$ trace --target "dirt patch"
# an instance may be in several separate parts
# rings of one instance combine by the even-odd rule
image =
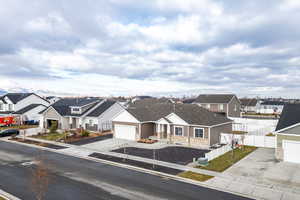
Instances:
[[[61,149],[65,149],[69,147],[66,147],[52,144],[44,143],[36,141],[30,140],[24,139],[26,140],[19,138],[11,138],[13,139],[8,139],[10,140],[19,142],[29,144],[31,144],[43,147],[54,149],[58,150]]]

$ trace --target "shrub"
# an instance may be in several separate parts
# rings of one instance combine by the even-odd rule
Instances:
[[[83,130],[83,132],[81,134],[82,137],[88,137],[90,134],[90,132],[86,130]]]

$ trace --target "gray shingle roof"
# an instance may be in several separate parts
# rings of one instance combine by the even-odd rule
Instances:
[[[13,113],[14,114],[23,114],[39,106],[44,106],[45,108],[47,107],[41,104],[32,104],[30,105],[29,105]]]
[[[256,106],[258,101],[257,99],[253,98],[242,98],[244,99],[240,99],[241,105],[244,106]]]
[[[15,104],[22,100],[23,99],[35,93],[7,93],[7,94],[3,96],[3,98],[7,97]]]
[[[117,102],[116,101],[108,100],[104,102],[95,108],[92,112],[87,115],[89,117],[98,117],[113,105]]]
[[[285,105],[282,112],[276,128],[276,131],[286,128],[295,124],[300,123],[300,104],[288,104],[286,105]]]
[[[63,98],[65,99],[61,99],[53,104],[54,105],[51,105],[60,115],[65,116],[81,116],[88,112],[89,111],[98,103],[103,99],[95,98]],[[71,113],[71,108],[69,107],[81,107],[89,105],[90,104],[91,104],[89,108],[82,113],[81,114],[77,114]]]
[[[260,104],[262,105],[278,105],[276,106],[281,105],[285,105],[286,103],[287,102],[279,101],[265,101]]]
[[[185,121],[190,124],[210,126],[228,122],[231,122],[231,120],[219,114],[214,113],[207,110],[197,105],[193,104],[171,104],[164,103],[160,104],[154,104],[146,106],[145,107],[141,106],[131,107],[126,110],[142,122],[147,121],[156,121],[167,116],[172,113],[176,114]]]
[[[231,100],[235,95],[233,94],[202,94],[198,96],[194,102],[197,103],[229,103]]]

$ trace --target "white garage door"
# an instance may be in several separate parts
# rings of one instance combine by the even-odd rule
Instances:
[[[136,130],[136,126],[128,125],[123,125],[115,124],[115,138],[131,140],[135,140]]]
[[[300,142],[287,140],[283,140],[284,157],[284,161],[288,162],[299,163],[300,163],[300,157],[299,153],[300,149]]]

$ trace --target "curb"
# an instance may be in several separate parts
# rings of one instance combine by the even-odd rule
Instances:
[[[0,197],[3,197],[4,199],[11,200],[22,200],[20,199],[19,198],[8,193],[0,189]]]
[[[183,182],[185,183],[203,187],[215,190],[232,194],[248,198],[261,200],[257,197],[248,195],[229,190],[224,190],[224,188],[220,188],[204,183],[206,182],[201,182],[177,176],[165,173],[151,170],[143,168],[125,164],[96,158],[88,157],[77,155],[75,155],[61,151],[56,150],[45,147],[29,144],[19,142],[10,140],[2,140],[2,141],[21,145],[28,146],[26,147],[36,148],[60,154],[74,157],[87,160],[114,166],[133,170],[140,172],[149,174],[166,178],[177,181]],[[20,200],[18,199],[11,199],[14,200]]]

